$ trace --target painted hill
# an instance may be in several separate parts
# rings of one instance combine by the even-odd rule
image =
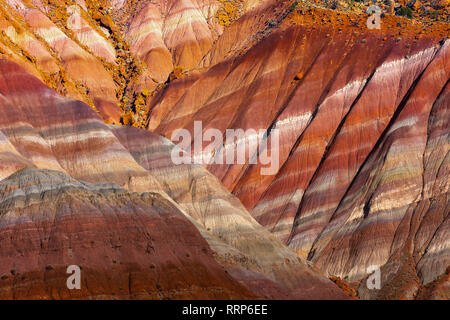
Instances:
[[[7,0],[0,2],[0,158],[0,298],[68,298],[75,294],[65,288],[65,266],[79,261],[87,274],[86,289],[76,294],[83,298],[274,298],[278,299],[347,298],[347,293],[366,299],[449,299],[448,269],[450,263],[449,196],[449,129],[450,27],[446,1],[382,2],[381,29],[368,29],[365,1],[152,0]],[[268,151],[279,156],[279,169],[275,175],[261,175],[261,164],[194,164],[174,165],[169,156],[176,146],[168,140],[176,129],[194,130],[194,121],[202,121],[203,133],[214,128],[225,134],[227,129],[267,130]],[[365,285],[370,265],[381,267],[382,290],[368,290]],[[191,150],[195,157],[237,146],[238,141],[212,149]],[[275,128],[279,132],[280,149],[270,148]],[[400,7],[411,8],[412,16],[399,15]],[[256,139],[249,130],[243,141]]]

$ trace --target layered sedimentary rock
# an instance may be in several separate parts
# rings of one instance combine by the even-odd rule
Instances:
[[[83,10],[87,10],[82,6],[74,5],[67,8],[67,13],[70,15],[67,21],[67,26],[75,35],[79,42],[87,46],[93,54],[106,60],[107,62],[114,63],[116,57],[116,53],[112,43],[106,39],[109,34],[108,30],[104,28],[96,31],[83,16]]]
[[[0,298],[5,299],[20,299],[117,298],[150,299],[172,298],[250,298],[255,296],[241,286],[215,261],[207,243],[196,230],[170,202],[154,193],[133,194],[113,184],[90,184],[77,181],[61,172],[31,168],[21,170],[0,182],[0,219],[1,263]],[[71,265],[81,266],[81,290],[69,290],[66,285],[66,268]]]
[[[89,106],[81,102],[63,98],[16,64],[0,59],[0,106],[3,116],[0,123],[0,178],[1,273],[0,288],[1,296],[5,298],[200,298],[347,298],[340,289],[277,240],[254,220],[240,202],[211,174],[200,166],[175,166],[170,161],[171,151],[175,146],[166,139],[138,129],[105,125]],[[67,289],[65,268],[71,264],[82,266],[83,290],[74,292]]]
[[[224,268],[229,275],[208,278],[214,284],[202,296],[197,289],[204,284],[195,277],[173,284],[150,283],[140,270],[151,260],[141,260],[139,249],[123,259],[129,263],[116,273],[137,274],[139,289],[124,289],[122,283],[114,288],[106,288],[104,278],[99,275],[98,291],[83,291],[82,297],[127,297],[203,297],[327,298],[343,296],[320,272],[343,284],[339,277],[352,284],[361,298],[448,298],[449,234],[449,120],[449,23],[428,23],[387,15],[382,18],[380,31],[367,29],[367,16],[346,11],[320,9],[307,1],[175,0],[72,0],[7,0],[0,4],[0,56],[23,66],[29,73],[9,62],[0,62],[0,112],[6,116],[0,119],[0,180],[4,179],[5,209],[1,217],[17,225],[23,220],[10,218],[11,208],[21,208],[23,196],[37,206],[23,213],[24,220],[40,216],[43,206],[51,208],[50,216],[60,218],[62,230],[72,224],[59,209],[67,198],[75,204],[66,212],[79,211],[101,222],[86,229],[88,233],[111,224],[125,235],[134,223],[128,217],[138,215],[144,225],[158,225],[163,231],[166,217],[179,218],[181,230],[194,239],[194,248],[209,243],[206,252],[190,254],[201,268]],[[177,128],[194,132],[194,121],[201,121],[201,133],[219,132],[225,135],[227,129],[246,129],[237,140],[216,145],[213,149],[192,143],[190,150],[195,160],[216,156],[235,148],[239,142],[266,141],[268,146],[247,156],[246,163],[173,165],[171,154],[176,148],[167,140]],[[46,250],[43,260],[25,271],[37,279],[63,279],[62,268]],[[382,290],[367,290],[368,269],[381,266]],[[53,296],[47,280],[39,280],[41,290],[32,297],[67,297],[67,292],[61,286]],[[168,258],[181,273],[180,261],[173,260],[183,249],[174,248],[175,236],[168,248],[177,252]],[[11,282],[4,282],[5,297],[23,297],[23,291],[10,290]],[[269,154],[276,171],[266,175],[269,164],[255,161]],[[106,125],[102,122],[146,127],[149,131]],[[1,270],[14,284],[20,277],[7,274],[11,259]],[[87,268],[96,275],[100,261],[94,259]],[[79,256],[86,256],[87,242],[80,241]],[[138,234],[134,246],[140,247],[147,231]],[[108,215],[117,213],[123,223],[115,224]],[[63,98],[32,77],[30,73],[58,92]],[[42,267],[48,259],[53,261],[43,274]],[[90,198],[95,205],[87,206],[82,197]],[[38,240],[25,238],[33,249]],[[109,240],[114,234],[105,232],[102,237]],[[116,251],[108,252],[108,257],[118,258]],[[62,257],[70,256],[62,246]],[[84,232],[78,227],[72,234]]]
[[[20,63],[49,86],[55,89],[63,96],[84,101],[93,107],[106,122],[132,124],[139,127],[145,118],[140,109],[139,95],[143,92],[150,93],[165,83],[174,71],[179,77],[185,72],[195,68],[212,47],[227,26],[259,2],[235,0],[231,1],[213,0],[204,1],[176,0],[135,1],[128,0],[120,1],[106,0],[102,1],[64,0],[41,1],[7,0],[0,4],[0,29],[4,32],[0,36],[0,53],[3,57]]]
[[[251,291],[263,292],[268,297],[277,295],[267,289],[265,284],[269,278],[282,286],[275,290],[283,292],[286,298],[298,298],[303,299],[315,296],[332,297],[338,293],[331,287],[316,287],[315,282],[317,278],[292,251],[286,248],[252,218],[236,197],[231,195],[219,181],[201,165],[173,165],[171,158],[174,145],[165,139],[141,130],[114,126],[113,131],[122,143],[131,153],[138,163],[151,172],[160,182],[167,194],[180,205],[184,212],[200,224],[202,232],[208,231],[207,239],[212,236],[217,239],[209,244],[218,253],[220,261],[231,266],[230,273],[245,283],[248,278],[252,279]],[[236,262],[239,266],[233,266]],[[222,242],[227,244],[226,248]],[[233,247],[231,252],[229,246]]]
[[[22,54],[31,59],[38,58],[35,67],[37,71],[44,72],[43,80],[47,80],[57,87],[61,86],[60,91],[76,98],[82,98],[96,107],[106,120],[119,122],[120,112],[117,104],[116,93],[117,88],[112,76],[103,63],[97,58],[102,58],[112,63],[115,58],[115,51],[110,42],[102,36],[82,18],[81,13],[83,9],[75,5],[67,8],[51,7],[44,11],[33,3],[9,0],[2,4],[3,17],[10,25],[6,33],[6,40],[12,42],[18,46],[17,50],[25,50]],[[26,34],[27,41],[23,41],[22,33]],[[49,17],[54,18],[53,22]],[[65,85],[65,81],[70,83]]]
[[[445,120],[448,107],[449,54],[448,27],[439,24],[425,29],[419,25],[389,16],[383,19],[381,31],[364,30],[366,17],[282,6],[270,11],[263,5],[260,10],[245,15],[226,30],[202,62],[207,69],[172,83],[152,99],[147,127],[170,138],[176,129],[183,128],[194,134],[194,121],[202,121],[202,133],[215,128],[225,135],[226,129],[268,130],[268,149],[279,156],[279,171],[273,175],[261,175],[262,164],[206,164],[207,168],[219,178],[226,187],[236,195],[257,220],[278,238],[331,276],[338,276],[350,282],[361,283],[360,295],[364,297],[414,298],[421,288],[444,274],[449,263],[448,198],[448,171],[449,127]],[[382,266],[383,290],[364,290],[368,266]],[[261,23],[257,33],[241,34],[238,30],[249,28],[248,21],[264,16],[268,23]],[[235,142],[222,144],[207,152],[217,156],[223,150],[237,146]],[[240,139],[247,142],[257,139],[254,131],[247,131]],[[274,129],[279,131],[279,148],[271,148]],[[204,149],[196,150],[193,143],[190,149],[196,159],[204,156]],[[237,50],[233,50],[232,43],[238,43]]]
[[[158,68],[157,63],[161,63],[159,74],[160,80],[166,80],[169,74],[173,69],[172,63],[189,68],[195,67],[198,62],[208,51],[211,47],[212,43],[221,31],[220,25],[213,20],[219,1],[182,1],[154,1],[146,2],[131,21],[126,34],[134,53],[144,58],[150,70]]]

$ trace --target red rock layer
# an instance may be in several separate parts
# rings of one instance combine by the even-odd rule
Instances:
[[[158,41],[158,43],[150,48],[143,49],[142,47],[151,44],[143,38],[141,42],[135,42],[133,48],[141,51],[146,54],[150,54],[153,48],[161,50],[167,50],[171,52],[174,64],[190,68],[194,67],[203,56],[209,50],[214,39],[221,30],[220,25],[212,25],[212,31],[208,23],[214,16],[215,12],[215,8],[218,4],[213,1],[185,1],[187,0],[175,1],[171,1],[155,1],[147,2],[136,18],[133,20],[129,30],[130,36],[137,40],[144,37],[151,41]],[[150,70],[153,64],[148,58],[145,62],[151,62]],[[163,22],[161,17],[164,17]]]
[[[111,184],[100,184],[92,185],[79,182],[60,172],[25,168],[0,182],[0,239],[1,243],[0,252],[0,299],[59,299],[82,298],[105,299],[109,298],[142,299],[197,299],[250,298],[255,296],[239,284],[215,261],[207,243],[196,230],[170,202],[155,194],[132,194]],[[69,290],[66,285],[67,275],[66,270],[69,265],[81,266],[81,290]]]
[[[251,34],[243,37],[241,50],[226,56],[226,38],[210,51],[229,60],[207,58],[213,65],[206,70],[174,82],[153,99],[150,108],[148,128],[169,137],[176,128],[187,128],[192,134],[194,121],[202,121],[203,132],[214,127],[225,133],[225,129],[280,129],[280,169],[276,175],[261,176],[261,165],[211,165],[207,166],[242,202],[257,220],[300,255],[314,262],[330,276],[337,276],[353,282],[365,279],[369,265],[385,266],[384,284],[390,283],[404,261],[413,261],[412,271],[419,283],[427,284],[444,272],[449,263],[448,211],[448,123],[444,121],[449,103],[446,89],[448,85],[449,44],[444,29],[429,29],[426,36],[416,25],[391,17],[384,19],[381,31],[368,32],[354,26],[364,24],[364,17],[334,14],[330,16],[325,12],[299,9],[288,15],[276,11],[266,19],[273,22],[270,28],[262,29],[263,36],[259,38]],[[242,39],[236,26],[228,38]],[[416,286],[405,297],[412,298],[417,291]],[[241,18],[244,29],[250,16]],[[407,28],[399,31],[396,23],[404,24]],[[430,135],[437,136],[428,143]]]
[[[200,166],[174,166],[168,160],[174,145],[162,138],[137,129],[105,125],[88,105],[61,97],[19,66],[6,60],[0,60],[0,112],[4,115],[0,120],[0,235],[1,239],[0,254],[0,296],[7,298],[143,298],[347,298],[339,288],[305,263],[256,222],[237,199],[212,175]],[[83,289],[80,293],[65,289],[65,268],[71,264],[81,265],[84,276]]]
[[[119,123],[120,118],[120,111],[117,104],[116,94],[118,89],[112,75],[103,61],[114,62],[115,58],[115,51],[110,40],[95,26],[91,26],[81,15],[83,9],[78,6],[62,7],[61,12],[56,9],[52,12],[49,7],[43,7],[40,1],[33,3],[16,0],[9,0],[1,4],[0,21],[4,20],[3,29],[6,33],[2,38],[10,48],[14,48],[13,52],[6,52],[6,57],[23,56],[34,63],[29,66],[42,79],[50,83],[62,93],[67,94],[71,97],[82,99],[94,106],[106,120]],[[67,15],[67,22],[63,15]],[[57,20],[52,21],[49,16]]]
[[[114,127],[113,131],[120,141],[131,153],[138,163],[151,172],[160,182],[163,189],[170,197],[178,203],[186,215],[195,219],[196,225],[218,255],[218,259],[228,267],[230,273],[253,292],[258,293],[267,298],[281,297],[293,299],[330,298],[337,297],[341,298],[346,297],[327,281],[322,280],[313,272],[291,251],[284,247],[268,232],[252,219],[241,203],[224,188],[216,178],[200,165],[172,165],[171,156],[174,145],[167,140],[154,134],[137,129],[133,129],[122,127]]]
[[[106,1],[64,0],[45,1],[5,0],[0,5],[0,58],[6,58],[18,62],[51,87],[57,90],[61,95],[84,101],[93,107],[107,123],[132,123],[136,126],[141,126],[139,104],[134,102],[143,91],[148,94],[166,82],[172,72],[177,71],[178,76],[196,67],[222,33],[226,26],[260,1],[235,1],[231,3],[215,0],[156,0],[150,1],[134,0]]]
[[[296,5],[296,1],[235,1],[237,8],[223,7],[223,0],[157,1],[73,1],[66,9],[66,1],[8,0],[0,5],[0,56],[20,63],[30,72],[66,96],[86,101],[109,123],[127,123],[142,126],[170,138],[174,129],[185,128],[192,132],[194,121],[202,121],[204,129],[269,129],[269,147],[273,138],[272,129],[280,130],[279,171],[274,175],[261,175],[262,165],[207,165],[217,180],[200,166],[173,167],[168,159],[172,146],[164,140],[135,131],[108,127],[84,104],[62,98],[10,63],[1,63],[4,74],[0,80],[0,110],[9,116],[0,119],[0,180],[25,167],[55,170],[77,180],[114,183],[130,191],[158,193],[191,221],[214,250],[218,261],[242,284],[255,294],[266,297],[331,297],[336,295],[335,286],[319,285],[320,275],[303,266],[304,262],[278,242],[277,238],[322,269],[326,274],[360,284],[358,295],[365,298],[445,297],[449,279],[443,275],[449,263],[448,196],[448,155],[449,143],[448,104],[449,24],[439,23],[426,26],[415,21],[387,15],[382,19],[381,30],[366,30],[367,16]],[[370,292],[364,285],[370,265],[382,266],[383,290]],[[256,139],[249,131],[246,140]],[[145,142],[146,138],[153,142],[150,148]],[[223,14],[236,10],[232,17]]]

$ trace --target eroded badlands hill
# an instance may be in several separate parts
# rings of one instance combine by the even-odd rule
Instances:
[[[175,166],[169,161],[173,144],[162,137],[135,128],[107,126],[86,103],[63,98],[15,63],[5,60],[0,60],[0,233],[0,297],[5,298],[187,298],[195,299],[226,298],[347,298],[339,288],[287,248],[254,220],[240,202],[211,174],[201,166]],[[69,291],[66,286],[66,268],[73,264],[82,267],[82,291]]]
[[[69,293],[61,284],[65,264],[84,257],[91,276],[82,297],[211,298],[250,297],[295,298],[343,298],[342,292],[319,273],[348,280],[362,298],[449,298],[450,233],[449,228],[449,126],[450,31],[448,23],[427,23],[386,14],[381,21],[381,30],[368,30],[366,23],[368,15],[320,8],[308,1],[182,0],[7,0],[0,3],[0,53],[1,63],[0,130],[0,218],[7,231],[0,272],[6,276],[0,281],[3,297],[66,297]],[[170,154],[175,145],[158,135],[170,138],[173,131],[182,128],[193,130],[194,121],[202,121],[204,133],[207,129],[268,129],[269,147],[273,128],[280,131],[279,170],[275,175],[261,175],[261,165],[172,165]],[[367,290],[365,284],[368,266],[381,266],[382,290]],[[101,241],[76,238],[79,233],[93,234],[102,229]],[[37,234],[29,239],[20,230],[22,223]],[[174,275],[166,278],[160,273],[168,263]],[[194,268],[211,270],[200,280]],[[34,281],[40,282],[36,292],[26,293]],[[177,221],[176,230],[166,241],[164,235],[176,229],[169,221]],[[179,244],[179,233],[193,241]],[[108,287],[108,277],[123,276]],[[97,276],[102,265],[112,272]],[[147,244],[159,248],[151,257]],[[89,254],[103,245],[105,253]],[[144,130],[111,124],[125,124],[148,129]],[[83,216],[99,222],[90,225]],[[211,283],[203,293],[204,279]],[[64,236],[68,229],[74,238]],[[57,92],[47,89],[38,79]]]
[[[258,3],[258,1],[190,0],[158,0],[146,1],[124,0],[5,0],[0,3],[0,56],[18,62],[43,81],[64,96],[84,101],[90,105],[109,123],[143,125],[143,102],[150,93],[167,81],[171,73],[178,75],[196,66],[229,24]]]
[[[207,166],[243,204],[259,222],[301,256],[311,261],[330,276],[338,276],[358,286],[362,297],[383,298],[414,298],[424,285],[440,280],[450,264],[449,209],[449,103],[450,53],[449,26],[441,23],[427,29],[415,22],[388,16],[382,20],[382,30],[364,31],[366,17],[299,8],[276,11],[269,6],[245,15],[228,28],[201,62],[207,69],[171,83],[151,101],[147,128],[169,137],[177,128],[185,128],[193,132],[194,121],[202,121],[204,131],[214,127],[225,133],[226,129],[268,129],[269,151],[271,144],[270,130],[278,129],[280,133],[280,150],[270,150],[280,155],[280,169],[276,175],[261,175],[261,165],[211,165]],[[368,266],[381,266],[383,290],[364,291]],[[258,32],[243,32],[255,27],[255,21],[268,15],[272,24],[261,25]],[[448,282],[446,287],[439,287],[436,297],[449,297]],[[215,149],[216,153],[231,146],[223,145]],[[247,141],[256,138],[249,133]]]

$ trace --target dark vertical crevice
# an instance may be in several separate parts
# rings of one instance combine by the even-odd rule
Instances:
[[[314,173],[305,189],[305,194],[308,189],[317,176],[320,169],[323,164],[329,153],[331,148],[345,123],[347,118],[361,97],[376,72],[377,68],[374,69],[368,78],[364,86],[357,96],[340,122],[337,128],[326,146],[322,157]],[[303,196],[298,208],[291,231],[287,241],[287,245],[293,240],[296,225],[296,221],[300,215],[304,202],[305,197]]]
[[[349,193],[357,179],[361,171],[366,165],[369,160],[380,146],[384,143],[385,139],[389,132],[392,126],[396,121],[399,116],[406,105],[412,93],[421,79],[422,79],[423,75],[438,54],[442,47],[441,45],[434,55],[413,82],[397,107],[394,112],[390,120],[384,129],[371,150],[366,157],[359,167],[354,176],[351,182],[347,188],[339,203],[336,207],[332,215],[330,216],[329,221],[331,220],[338,210]],[[317,242],[322,232],[316,237],[312,247],[312,249]],[[308,256],[308,260],[312,260],[313,256]],[[368,81],[366,85],[370,82]],[[299,210],[300,213],[300,207]]]

